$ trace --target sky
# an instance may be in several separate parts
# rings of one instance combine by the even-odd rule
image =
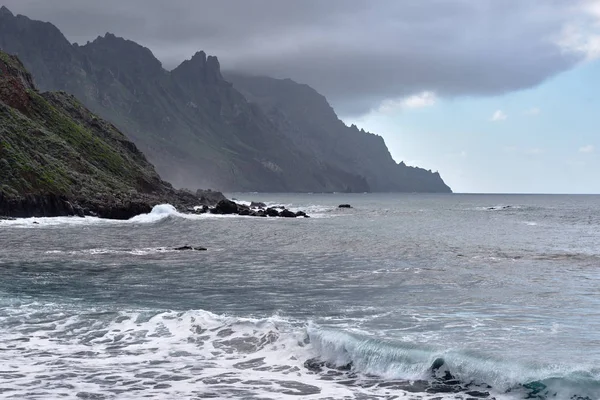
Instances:
[[[600,0],[250,0],[127,0],[82,1],[78,0],[0,0],[13,12],[54,23],[71,41],[82,44],[108,31],[149,47],[168,70],[200,50],[218,56],[224,70],[291,79],[310,85],[326,96],[342,120],[383,136],[395,160],[438,171],[455,192],[530,193],[600,193],[600,132],[597,85],[600,80]]]

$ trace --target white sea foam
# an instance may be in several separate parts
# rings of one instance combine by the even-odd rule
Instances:
[[[98,248],[79,250],[73,250],[69,251],[65,250],[50,250],[45,252],[45,254],[56,254],[79,255],[104,255],[111,254],[120,255],[118,254],[127,255],[137,255],[141,256],[162,253],[174,252],[177,251],[172,248],[158,247],[152,248],[145,248],[123,249]]]
[[[62,393],[112,396],[118,392],[118,399],[151,398],[183,398],[215,396],[222,398],[256,397],[273,399],[300,398],[314,399],[400,396],[407,399],[454,399],[456,394],[404,392],[401,385],[411,385],[405,380],[431,379],[431,364],[443,357],[446,369],[460,379],[473,380],[481,379],[505,389],[524,382],[539,380],[549,376],[570,378],[578,373],[558,367],[525,368],[450,350],[442,351],[404,343],[388,343],[345,331],[326,329],[313,324],[287,320],[276,316],[268,318],[242,318],[218,315],[202,310],[179,312],[138,311],[116,312],[89,309],[71,310],[48,304],[23,304],[0,313],[0,325],[7,327],[0,332],[0,342],[6,345],[0,356],[3,385],[15,397],[38,399],[60,397]],[[304,362],[314,358],[331,363],[321,372],[307,369]],[[599,372],[587,371],[597,375],[591,381],[575,377],[571,382],[588,384],[598,377]],[[515,391],[513,396],[494,394],[496,399],[520,398]],[[351,364],[353,369],[347,373],[333,368]],[[66,373],[69,388],[64,387]]]
[[[74,216],[72,217],[43,217],[19,218],[12,220],[0,220],[0,229],[4,226],[8,227],[25,228],[33,228],[48,227],[68,225],[75,226],[80,226],[113,223],[119,223],[115,220],[110,220],[93,217],[87,217],[83,218]]]
[[[223,215],[206,213],[204,214],[191,214],[178,212],[175,207],[169,204],[161,204],[153,207],[150,213],[137,215],[128,220],[119,220],[105,219],[94,217],[87,217],[83,218],[74,216],[68,217],[43,217],[19,218],[12,220],[0,220],[0,229],[4,226],[8,227],[23,228],[39,228],[61,226],[69,225],[74,226],[80,226],[106,224],[125,224],[129,223],[140,224],[148,224],[155,223],[170,218],[178,218],[192,220],[210,219],[231,218],[254,218],[254,217],[235,215]],[[283,205],[290,210],[296,212],[301,210],[307,212],[310,216],[315,218],[326,217],[327,212],[333,210],[333,208],[316,205],[305,207],[298,207],[290,205]],[[251,202],[241,201],[237,202],[249,205]],[[278,203],[269,203],[269,206],[281,205]],[[275,218],[264,218],[264,220],[272,220]]]
[[[134,217],[128,220],[129,222],[136,223],[153,223],[169,217],[184,217],[185,214],[178,212],[175,207],[169,204],[161,204],[153,207],[150,213],[146,214],[141,214]]]

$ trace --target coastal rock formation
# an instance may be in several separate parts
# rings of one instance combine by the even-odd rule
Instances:
[[[197,247],[186,245],[183,246],[174,248],[173,250],[180,251],[191,251],[189,250],[196,251],[205,251],[208,249],[204,247],[195,246]]]
[[[92,215],[104,218],[127,219],[135,215],[151,212],[152,206],[161,203],[170,203],[181,208],[198,204],[202,201],[190,192],[176,190],[168,183],[163,181],[136,146],[111,124],[98,117],[89,111],[71,95],[64,92],[52,92],[40,93],[34,85],[31,77],[18,58],[0,51],[0,215],[12,217],[87,215]],[[213,198],[204,198],[208,203]]]
[[[227,199],[220,200],[213,208],[207,206],[199,207],[195,207],[192,211],[198,214],[204,214],[206,213],[222,215],[234,215],[257,217],[273,217],[296,218],[300,217],[309,218],[309,216],[303,211],[294,212],[282,206],[278,207],[266,207],[265,203],[259,202],[252,202],[250,206]],[[280,212],[277,208],[281,208]]]
[[[43,90],[63,90],[76,96],[91,110],[114,124],[128,136],[156,167],[161,176],[178,187],[210,187],[227,191],[293,192],[440,191],[450,191],[437,174],[396,164],[389,154],[382,138],[344,125],[322,97],[311,89],[305,94],[304,85],[290,84],[293,90],[283,91],[266,81],[264,96],[256,92],[253,82],[231,75],[234,85],[223,78],[218,59],[199,51],[172,71],[165,70],[149,49],[109,33],[83,45],[71,44],[55,26],[12,13],[5,8],[0,13],[0,48],[17,55],[31,71],[37,85]],[[12,99],[20,103],[26,99]]]

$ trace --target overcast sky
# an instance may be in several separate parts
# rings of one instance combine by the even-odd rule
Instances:
[[[326,96],[343,119],[384,136],[395,158],[439,171],[455,191],[482,192],[600,192],[600,182],[590,170],[599,170],[597,132],[595,84],[600,77],[596,59],[600,54],[600,0],[585,0],[217,0],[126,0],[85,1],[81,0],[0,0],[13,12],[54,23],[73,42],[84,43],[108,31],[148,46],[169,70],[200,49],[218,56],[224,69],[291,79],[311,85]]]

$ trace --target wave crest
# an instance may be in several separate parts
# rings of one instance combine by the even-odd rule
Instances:
[[[442,350],[420,346],[411,343],[393,342],[370,338],[342,331],[321,328],[311,324],[307,329],[311,344],[318,354],[320,359],[335,367],[351,367],[353,371],[367,375],[374,375],[385,380],[399,379],[406,380],[439,380],[465,383],[491,389],[498,393],[509,393],[518,394],[518,398],[570,398],[582,400],[592,400],[600,397],[600,368],[578,370],[560,365],[520,364],[506,360],[501,360],[467,351]]]

